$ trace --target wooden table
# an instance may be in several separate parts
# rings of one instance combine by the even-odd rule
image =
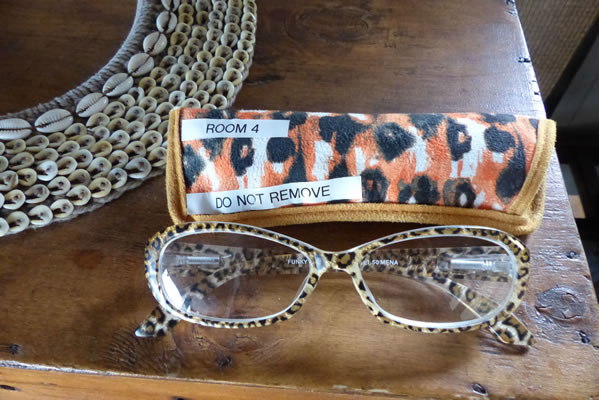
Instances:
[[[500,344],[486,331],[456,335],[424,335],[387,327],[369,315],[350,284],[338,288],[324,282],[297,317],[285,323],[259,329],[229,331],[179,324],[172,335],[160,340],[137,339],[132,333],[155,304],[143,276],[142,251],[146,238],[168,225],[163,178],[156,178],[103,208],[72,221],[0,239],[0,366],[0,399],[50,398],[223,399],[276,398],[295,399],[363,397],[440,398],[501,398],[586,399],[599,397],[599,310],[591,284],[588,267],[572,217],[556,157],[549,170],[546,212],[541,228],[525,239],[532,252],[533,271],[527,296],[517,313],[536,334],[538,344],[524,352]],[[378,112],[414,112],[471,111],[517,113],[543,118],[544,111],[513,1],[498,0],[412,1],[266,0],[259,2],[259,27],[254,65],[235,106],[243,108]],[[0,17],[2,61],[0,65],[0,112],[15,111],[60,94],[89,76],[113,55],[131,24],[135,6],[133,1],[104,0],[95,2],[31,0],[4,0]],[[399,224],[335,224],[281,227],[277,229],[327,249],[345,248],[407,227]]]

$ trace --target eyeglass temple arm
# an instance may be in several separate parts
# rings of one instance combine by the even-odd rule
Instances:
[[[139,326],[135,332],[136,337],[160,337],[165,335],[167,331],[177,325],[179,319],[162,309],[162,307],[158,306],[151,312]]]

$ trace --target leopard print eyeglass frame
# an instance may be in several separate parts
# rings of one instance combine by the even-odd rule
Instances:
[[[145,251],[146,276],[150,288],[159,305],[143,322],[135,333],[139,337],[163,336],[181,320],[211,327],[226,328],[245,328],[265,326],[289,319],[303,306],[324,273],[328,271],[343,271],[349,275],[362,300],[372,314],[385,324],[424,333],[454,333],[489,328],[502,343],[527,346],[535,343],[532,334],[513,314],[525,295],[530,268],[528,248],[517,238],[504,232],[490,228],[467,226],[447,226],[416,229],[387,236],[342,252],[327,252],[287,236],[264,229],[241,224],[217,222],[198,222],[172,226],[150,238]]]

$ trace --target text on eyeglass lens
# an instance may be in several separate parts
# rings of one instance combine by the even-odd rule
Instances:
[[[399,264],[397,260],[393,259],[394,260],[388,259],[367,259],[362,262],[362,264],[371,265],[397,265]]]
[[[287,259],[287,264],[291,264],[300,265],[308,264],[308,259],[306,258],[293,258],[291,257]]]

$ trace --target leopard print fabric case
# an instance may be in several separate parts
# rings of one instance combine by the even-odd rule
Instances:
[[[388,221],[442,224],[473,224],[490,226],[517,234],[529,233],[537,227],[543,214],[544,181],[555,140],[555,124],[550,120],[540,120],[518,115],[461,113],[437,114],[343,114],[298,112],[177,109],[171,115],[167,169],[167,188],[170,212],[174,222],[215,220],[247,223],[260,226],[331,221]],[[196,195],[209,194],[221,207],[206,207],[191,203]],[[274,133],[262,128],[262,121],[285,121],[285,128]],[[248,200],[262,199],[268,205],[256,208],[248,205]],[[335,195],[318,197],[318,191],[327,189]],[[227,209],[227,196],[234,205]],[[194,125],[194,121],[206,121],[203,125]]]

